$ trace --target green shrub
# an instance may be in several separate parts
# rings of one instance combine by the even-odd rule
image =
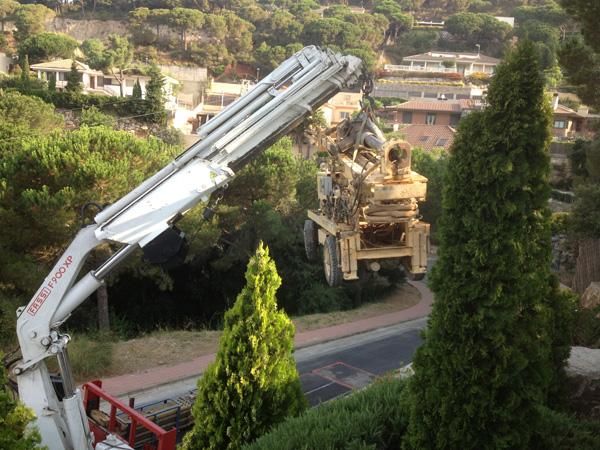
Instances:
[[[116,123],[116,119],[112,116],[101,112],[98,108],[94,106],[90,106],[90,107],[83,109],[81,114],[80,121],[80,126],[105,126],[110,128],[114,127]]]
[[[198,392],[192,412],[195,420],[194,428],[185,436],[183,446],[186,450],[209,449],[237,449],[257,438],[288,417],[297,415],[303,411],[306,405],[292,353],[294,326],[285,313],[277,308],[275,294],[281,283],[274,264],[262,242],[248,264],[246,275],[246,285],[238,296],[234,305],[225,315],[225,323],[216,359],[198,382]]]
[[[597,450],[600,446],[600,423],[597,421],[592,421],[580,420],[568,415],[551,410],[547,408],[540,408],[539,413],[541,419],[538,428],[534,430],[530,450]]]
[[[82,334],[74,336],[68,347],[73,373],[77,380],[84,380],[95,377],[106,370],[111,365],[113,350],[113,342],[111,336],[105,334],[85,335]]]
[[[13,350],[17,342],[16,339],[16,310],[18,306],[24,303],[17,299],[9,297],[4,295],[0,295],[0,351],[4,350],[5,352],[9,352]]]
[[[41,439],[37,430],[29,428],[29,424],[34,420],[34,415],[32,411],[14,400],[12,395],[7,390],[7,377],[4,367],[1,363],[0,366],[0,449],[13,450],[32,450],[41,449],[39,445]],[[3,356],[0,351],[0,362],[2,362]]]
[[[407,426],[408,410],[404,393],[405,381],[390,378],[381,380],[364,390],[344,398],[332,401],[310,410],[298,418],[290,418],[251,445],[243,448],[251,450],[353,449],[398,449]]]
[[[556,212],[552,213],[551,220],[551,229],[552,235],[563,234],[567,232],[568,225],[570,216],[569,213],[563,212]]]

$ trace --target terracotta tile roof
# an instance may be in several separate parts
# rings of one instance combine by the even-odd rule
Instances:
[[[430,111],[453,112],[460,113],[467,109],[475,109],[477,106],[473,100],[467,99],[461,99],[459,100],[447,100],[437,101],[415,100],[410,100],[399,105],[387,107],[386,110],[415,111]]]
[[[403,134],[406,140],[414,147],[419,147],[427,150],[431,150],[434,148],[440,148],[449,149],[453,142],[456,131],[454,128],[446,125],[435,125],[411,124],[400,129],[399,132]]]
[[[431,51],[431,52],[408,56],[403,58],[403,61],[429,61],[433,62],[446,61],[452,61],[474,63],[499,64],[501,60],[486,55],[474,53],[462,52]]]

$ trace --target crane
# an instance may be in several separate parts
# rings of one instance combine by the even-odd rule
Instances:
[[[184,237],[175,225],[185,213],[201,201],[208,201],[212,194],[225,188],[239,170],[269,145],[301,123],[309,114],[346,86],[356,83],[361,73],[361,60],[352,56],[345,56],[310,45],[289,58],[246,93],[199,129],[200,140],[159,171],[123,197],[99,212],[92,223],[81,229],[61,256],[27,305],[18,309],[17,332],[21,358],[13,368],[21,401],[36,413],[36,424],[44,445],[51,450],[101,450],[111,448],[132,449],[129,445],[111,434],[101,433],[90,425],[81,389],[76,386],[72,375],[68,354],[69,335],[61,331],[61,327],[75,309],[100,287],[108,275],[139,247],[151,258],[167,258],[176,254]],[[119,249],[99,267],[84,274],[82,270],[87,257],[93,249],[106,242],[122,245]],[[46,362],[50,358],[57,358],[64,393],[57,395]],[[85,401],[99,394],[96,388],[89,386]],[[173,440],[163,446],[158,450],[170,450],[175,445]],[[136,423],[147,424],[139,417]]]

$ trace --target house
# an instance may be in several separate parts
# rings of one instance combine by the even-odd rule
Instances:
[[[379,111],[381,117],[384,122],[395,130],[399,129],[401,125],[411,124],[418,125],[442,125],[456,127],[463,116],[469,112],[480,107],[481,103],[470,100],[440,100],[436,101],[418,100],[410,100],[406,102],[398,105],[389,106]]]
[[[480,53],[452,52],[441,52],[429,51],[431,52],[404,57],[401,65],[385,65],[383,69],[387,72],[407,71],[410,72],[424,72],[457,73],[466,76],[477,73],[493,74],[500,60]]]
[[[140,82],[143,97],[145,95],[146,85],[151,78],[143,75],[125,74],[121,82],[115,75],[110,74],[106,74],[101,71],[92,69],[87,65],[79,61],[70,59],[63,59],[53,61],[35,64],[30,66],[31,70],[36,72],[38,79],[48,80],[52,77],[55,77],[57,89],[63,89],[67,83],[67,77],[74,61],[78,72],[81,76],[81,80],[84,93],[91,93],[117,96],[121,96],[121,85],[123,86],[123,96],[131,96],[133,92],[133,87],[136,81]],[[179,82],[169,76],[163,75],[164,79],[164,84],[163,88],[165,95],[166,102],[165,107],[173,110],[176,106],[175,90]]]
[[[552,136],[557,140],[571,140],[579,138],[586,139],[590,139],[595,135],[593,123],[600,120],[600,114],[589,114],[589,108],[585,107],[581,107],[576,111],[558,103],[559,96],[556,93],[553,98],[553,107],[552,130],[551,128]]]
[[[193,133],[200,126],[204,124],[213,117],[248,91],[255,84],[248,80],[244,80],[240,83],[235,83],[217,82],[212,79],[201,95],[200,102],[196,107],[188,116],[194,120]]]
[[[345,119],[350,117],[356,112],[360,111],[360,101],[362,98],[362,93],[356,92],[339,92],[325,103],[321,108],[326,122],[330,126],[336,125]]]
[[[56,81],[56,85],[57,89],[63,89],[67,83],[68,74],[71,70],[72,65],[74,60],[70,59],[63,59],[59,60],[30,65],[30,70],[37,72],[37,79],[50,80],[53,76]],[[81,74],[84,91],[89,92],[93,92],[100,91],[104,83],[104,74],[100,71],[91,69],[88,65],[75,60],[77,71]]]
[[[432,125],[414,124],[401,127],[399,130],[405,140],[411,144],[414,148],[421,148],[425,150],[432,150],[436,148],[440,148],[448,150],[452,144],[456,133],[456,129],[447,125]]]
[[[10,71],[12,64],[13,66],[13,61],[11,57],[7,56],[4,52],[0,52],[0,73],[4,74],[8,74]]]
[[[437,83],[432,79],[428,84],[421,81],[413,84],[410,80],[389,78],[377,80],[374,85],[373,96],[380,97],[402,99],[429,99],[434,100],[440,98],[445,98],[449,100],[472,99],[476,100],[483,98],[486,91],[486,87],[466,85],[462,82],[455,85],[450,85],[446,82],[442,83]]]

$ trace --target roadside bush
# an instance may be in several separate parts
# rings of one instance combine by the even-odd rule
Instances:
[[[100,111],[97,107],[91,105],[91,107],[83,109],[81,113],[80,122],[80,126],[105,126],[111,128],[115,126],[116,122],[115,117],[104,113]]]
[[[408,423],[408,412],[404,392],[405,381],[391,378],[379,381],[362,391],[341,399],[335,400],[308,411],[300,417],[288,419],[269,433],[263,436],[251,445],[243,447],[247,450],[260,450],[345,449],[399,449]]]
[[[540,426],[534,431],[531,443],[531,450],[597,450],[600,446],[600,423],[596,421],[589,421],[577,419],[569,415],[557,412],[547,408],[540,408]]]
[[[101,373],[106,371],[111,364],[113,351],[113,344],[112,337],[106,334],[88,335],[81,334],[75,336],[69,345],[69,352],[73,373],[76,379],[81,381],[96,377]]]
[[[16,299],[2,295],[0,295],[0,351],[4,350],[7,353],[13,350],[13,348],[16,344],[16,310],[19,304],[24,303]]]

